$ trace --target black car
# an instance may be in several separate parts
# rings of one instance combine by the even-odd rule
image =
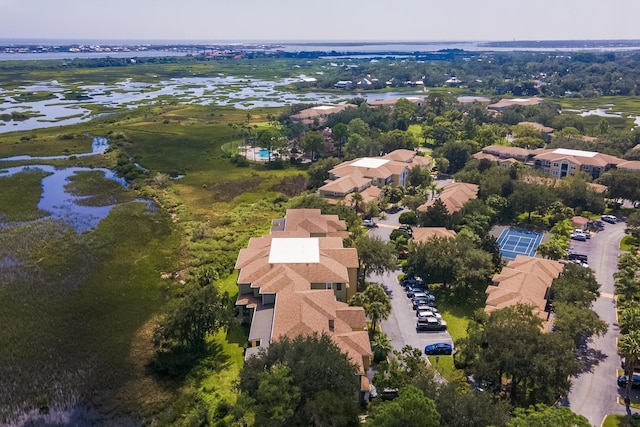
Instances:
[[[588,262],[588,258],[587,255],[582,254],[573,252],[570,252],[568,255],[568,259],[572,261],[575,261]]]
[[[453,345],[446,343],[436,343],[425,346],[425,355],[451,355],[453,352]]]
[[[430,307],[434,307],[435,305],[435,297],[431,295],[426,296],[428,297],[421,297],[412,299],[412,306],[415,311],[416,307],[420,305],[429,305]]]
[[[640,388],[640,374],[635,374],[635,372],[632,376],[632,383],[631,387],[636,389]],[[628,376],[626,375],[622,375],[617,378],[617,383],[619,387],[626,387],[627,385]]]

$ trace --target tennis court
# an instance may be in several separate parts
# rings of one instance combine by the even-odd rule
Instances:
[[[498,239],[498,243],[503,257],[512,259],[519,255],[521,255],[533,257],[542,239],[542,234],[533,232],[516,230],[507,228],[508,229],[503,230]]]

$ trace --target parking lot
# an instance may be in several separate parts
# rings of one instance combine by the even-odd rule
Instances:
[[[382,275],[372,275],[368,277],[369,282],[384,284],[392,293],[391,298],[392,310],[389,318],[380,323],[382,330],[390,339],[394,349],[400,350],[407,345],[423,350],[426,345],[440,342],[454,344],[448,331],[430,331],[416,332],[416,313],[413,309],[411,299],[407,297],[403,286],[400,285],[397,279],[398,275],[402,274],[402,270],[398,270]],[[390,215],[384,220],[377,221],[379,226],[368,231],[370,236],[376,236],[388,241],[391,231],[399,226],[398,217],[403,210]]]

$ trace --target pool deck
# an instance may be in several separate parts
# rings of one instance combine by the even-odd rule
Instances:
[[[261,150],[266,150],[266,148],[261,147],[241,146],[237,146],[238,154],[246,157],[247,160],[259,162],[265,162],[265,163],[269,161],[268,157],[263,157],[260,153]],[[280,156],[279,154],[273,153],[271,159],[281,158],[284,160],[288,160],[290,156],[288,155]],[[310,163],[310,160],[303,158],[298,160],[299,163]],[[302,157],[301,155],[296,155],[297,158]]]

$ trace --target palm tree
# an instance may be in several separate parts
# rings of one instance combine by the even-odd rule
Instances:
[[[625,402],[630,402],[631,391],[634,369],[640,362],[640,330],[633,330],[627,334],[621,335],[619,342],[619,348],[621,353],[625,359],[625,373],[627,376],[626,395]]]
[[[356,191],[356,192],[352,193],[351,198],[351,206],[357,214],[361,209],[361,206],[364,200],[362,195],[361,193]]]
[[[630,268],[626,268],[618,271],[614,274],[615,282],[615,289],[616,293],[624,297],[624,303],[626,304],[636,299],[640,290],[640,282],[636,276],[636,271]]]
[[[366,288],[364,292],[355,295],[348,303],[352,306],[359,306],[363,307],[366,315],[371,321],[371,327],[369,331],[370,339],[374,337],[376,332],[377,326],[380,320],[383,320],[389,317],[391,310],[391,303],[389,298],[382,286],[378,284],[371,284]]]
[[[386,335],[382,333],[376,334],[371,342],[371,346],[374,356],[374,361],[378,362],[383,360],[387,358],[388,354],[393,350],[391,343],[391,339]]]
[[[619,326],[621,334],[628,334],[632,331],[636,330],[640,330],[640,306],[634,305],[628,305],[622,309],[619,314]]]

